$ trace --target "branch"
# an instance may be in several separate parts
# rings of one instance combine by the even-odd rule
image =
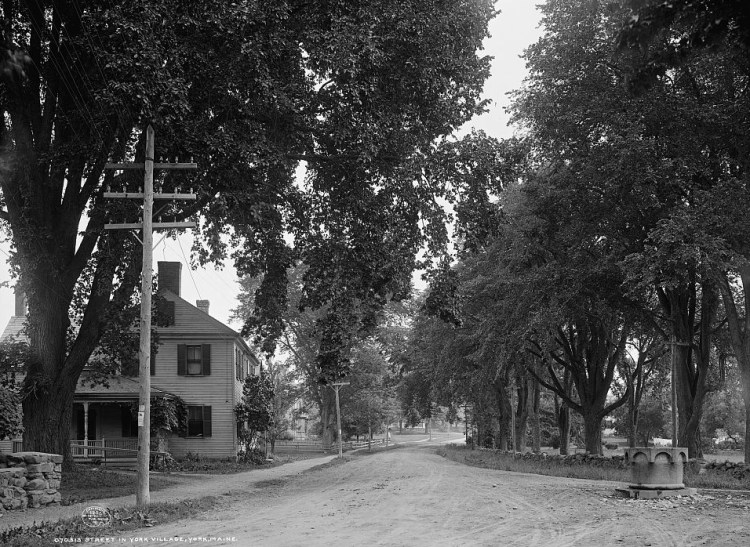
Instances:
[[[627,400],[632,390],[632,384],[628,383],[626,390],[622,397],[616,401],[609,405],[604,408],[600,414],[603,416],[606,416],[610,414],[615,410],[624,404]]]

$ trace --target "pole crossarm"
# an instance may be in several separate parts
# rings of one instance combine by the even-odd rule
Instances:
[[[197,200],[196,194],[192,193],[169,193],[155,192],[153,198],[155,200]],[[141,192],[104,192],[103,197],[110,199],[145,199],[145,194]]]
[[[153,230],[164,229],[196,228],[196,223],[193,221],[188,221],[184,222],[154,222],[152,225]],[[125,229],[143,229],[143,223],[113,223],[104,225],[104,229],[110,230]]]
[[[153,163],[153,169],[180,170],[193,170],[198,168],[196,163],[188,162],[190,163]],[[126,163],[105,163],[105,169],[120,170],[145,170],[145,163],[131,162]]]

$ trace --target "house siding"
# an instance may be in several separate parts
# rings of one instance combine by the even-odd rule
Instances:
[[[234,414],[235,396],[233,371],[234,341],[210,336],[185,338],[181,336],[177,338],[161,334],[159,351],[155,358],[156,370],[151,379],[153,385],[181,397],[187,405],[211,406],[212,410],[212,437],[182,437],[172,436],[169,440],[170,451],[176,456],[183,456],[188,452],[196,453],[208,458],[222,458],[236,455],[236,430]],[[211,374],[203,376],[182,376],[177,374],[177,347],[181,344],[195,345],[202,344],[211,344]]]
[[[189,406],[211,406],[211,437],[181,437],[174,435],[169,437],[169,450],[178,458],[190,452],[209,458],[223,458],[237,456],[237,431],[234,407],[242,395],[242,382],[236,378],[235,351],[238,347],[244,355],[248,355],[253,368],[260,362],[238,333],[168,290],[160,292],[174,311],[174,322],[166,327],[157,327],[159,346],[158,352],[153,358],[152,390],[159,389],[179,397]],[[116,395],[110,395],[101,389],[92,394],[90,389],[81,391],[78,387],[76,410],[81,401],[89,402],[90,413],[95,411],[95,434],[89,435],[90,439],[105,439],[122,438],[121,410],[117,402],[135,400],[127,389]],[[179,344],[194,345],[210,344],[211,373],[204,376],[177,375],[177,349]],[[3,333],[4,339],[20,331],[25,317],[13,317]],[[71,427],[71,439],[78,438],[77,417],[74,411]],[[0,451],[7,452],[11,451],[12,441],[0,441]]]

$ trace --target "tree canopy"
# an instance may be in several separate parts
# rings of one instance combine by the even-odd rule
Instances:
[[[24,415],[27,448],[66,453],[72,395],[78,376],[108,326],[107,311],[128,301],[138,280],[141,254],[135,239],[122,232],[102,230],[106,222],[138,219],[141,211],[132,204],[107,202],[102,196],[107,186],[139,188],[138,173],[119,175],[103,170],[106,161],[143,160],[143,129],[150,122],[156,130],[157,157],[193,159],[200,165],[196,175],[160,174],[155,183],[163,190],[193,187],[198,199],[191,205],[169,204],[157,214],[179,220],[202,214],[200,257],[207,261],[231,253],[241,273],[264,274],[254,321],[248,321],[247,332],[257,332],[270,350],[279,335],[286,269],[298,258],[310,266],[305,285],[305,307],[329,306],[319,358],[331,378],[345,371],[345,350],[354,324],[366,323],[371,311],[390,298],[404,296],[421,238],[419,212],[433,202],[433,188],[414,184],[412,175],[434,139],[451,131],[483,108],[479,96],[490,62],[478,53],[494,10],[489,0],[432,1],[236,2],[180,2],[172,0],[40,2],[13,0],[1,4],[4,56],[0,95],[3,174],[0,184],[0,218],[12,237],[13,262],[21,288],[28,294],[30,347]],[[72,298],[81,289],[86,296],[75,336],[68,340]],[[307,166],[306,182],[297,185],[295,173],[302,160]]]

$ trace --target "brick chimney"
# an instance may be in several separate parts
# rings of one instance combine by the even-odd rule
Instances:
[[[196,303],[196,307],[208,315],[209,313],[209,309],[210,301],[208,300],[197,300]]]
[[[15,316],[25,316],[27,312],[27,303],[26,299],[25,294],[19,287],[16,287],[15,292]]]
[[[170,262],[160,261],[158,264],[158,285],[159,289],[166,289],[178,296],[180,296],[181,281],[181,262]]]

